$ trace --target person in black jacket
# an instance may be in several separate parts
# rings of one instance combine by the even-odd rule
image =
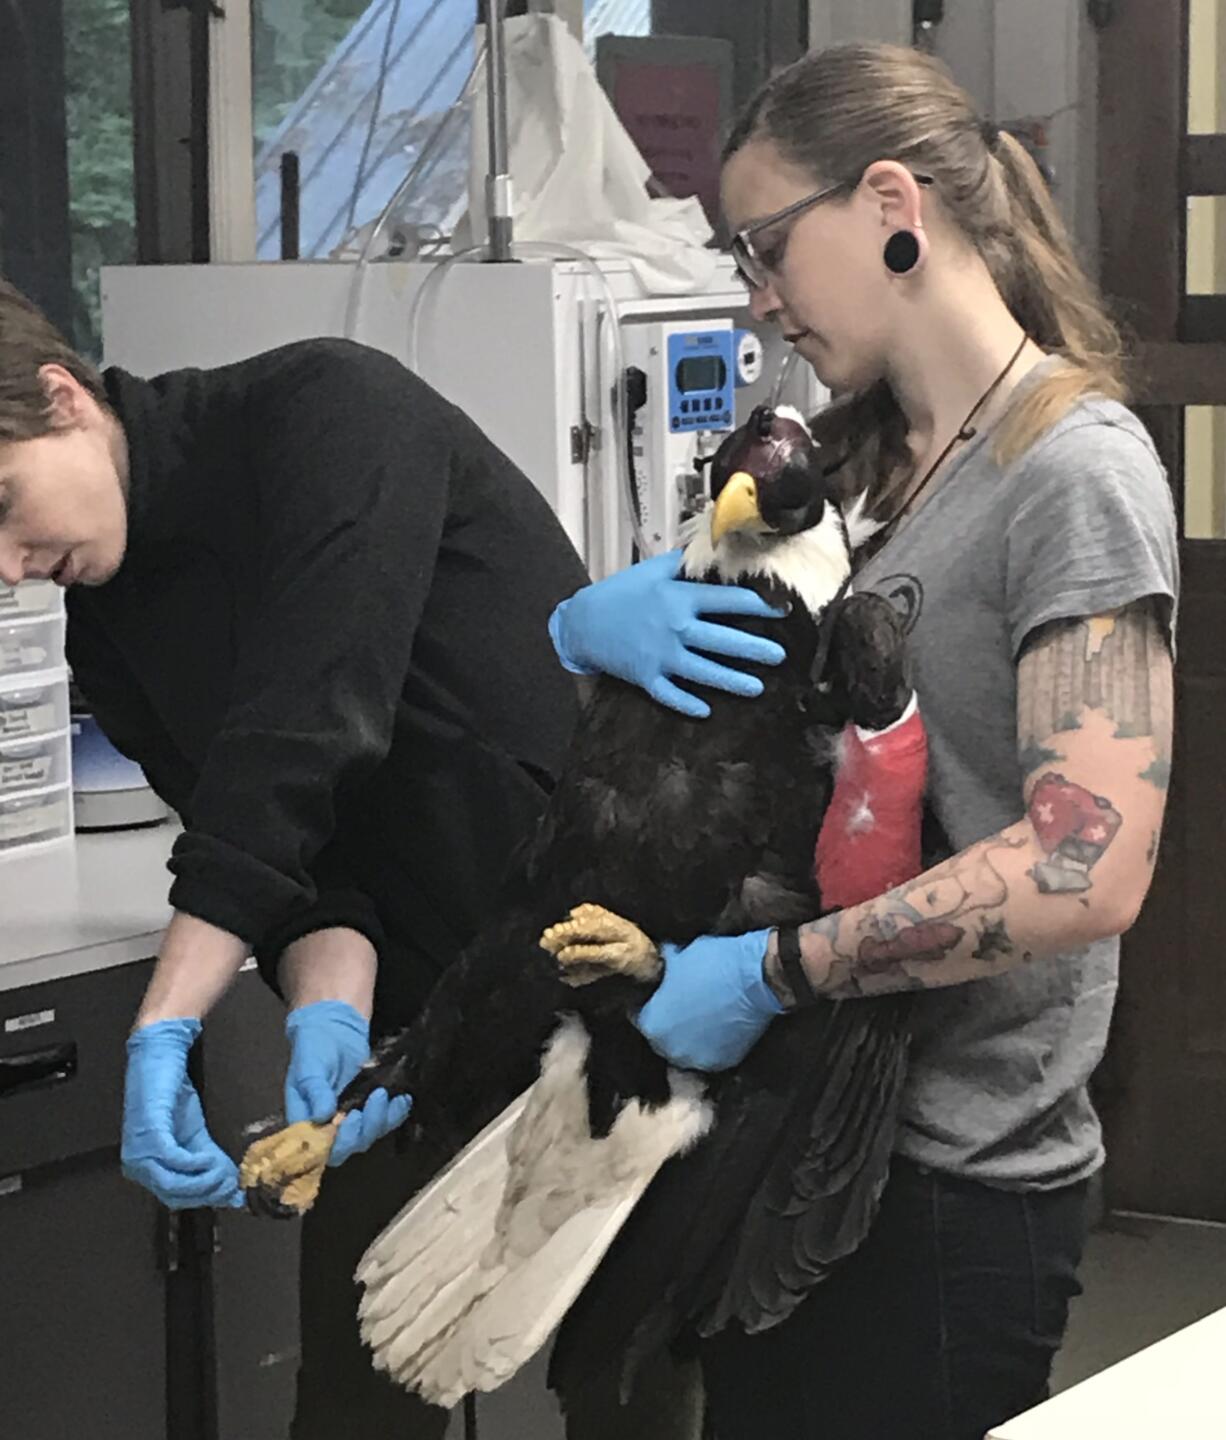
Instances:
[[[170,862],[172,919],[130,1041],[122,1152],[124,1170],[171,1206],[241,1205],[235,1163],[211,1139],[185,1064],[203,1019],[251,952],[289,1006],[288,1118],[326,1119],[376,1036],[406,1023],[484,915],[513,846],[530,832],[561,765],[578,707],[574,680],[557,664],[546,627],[552,609],[588,579],[545,499],[467,417],[389,356],[346,341],[300,342],[221,369],[176,371],[147,381],[113,368],[101,376],[67,347],[33,305],[0,283],[0,579],[50,577],[68,588],[68,652],[75,680],[110,739],[137,762],[184,823]],[[372,1151],[330,1178],[303,1230],[303,1359],[294,1436],[381,1433],[441,1434],[445,1420],[373,1372],[357,1338],[351,1275],[358,1255],[416,1186],[400,1157]],[[406,1116],[409,1103],[377,1096],[339,1134],[334,1162],[364,1150]]]

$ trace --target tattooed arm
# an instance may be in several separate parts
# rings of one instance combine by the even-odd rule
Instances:
[[[1018,728],[1025,818],[876,900],[801,926],[799,958],[808,984],[816,996],[841,999],[906,989],[941,987],[987,976],[1045,955],[1064,952],[1126,930],[1136,918],[1151,879],[1169,772],[1172,714],[1172,659],[1152,602],[1142,601],[1115,613],[1048,625],[1031,637],[1018,664]],[[772,936],[766,963],[766,978],[782,1004],[796,1003],[778,955],[779,936]]]

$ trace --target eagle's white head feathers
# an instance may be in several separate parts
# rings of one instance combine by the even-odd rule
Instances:
[[[712,526],[714,498],[684,525],[681,539],[685,547],[682,574],[696,579],[714,572],[723,583],[737,584],[754,577],[773,579],[796,594],[815,617],[820,614],[849,579],[852,551],[880,527],[865,517],[863,497],[858,497],[843,514],[828,491],[817,460],[818,450],[799,411],[782,405],[762,419],[760,409],[722,444],[712,466],[713,489],[721,484],[730,468],[747,471],[764,490],[771,484],[770,471],[786,463],[794,477],[798,468],[805,467],[812,476],[813,493],[825,499],[815,523],[791,533],[781,533],[762,523],[751,529],[733,528],[714,541]]]

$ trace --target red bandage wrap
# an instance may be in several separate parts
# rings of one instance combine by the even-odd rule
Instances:
[[[842,737],[842,752],[832,796],[816,845],[815,876],[825,909],[845,908],[877,897],[920,874],[922,810],[927,768],[927,740],[922,718],[914,704],[906,717],[885,731],[865,734],[849,724]]]

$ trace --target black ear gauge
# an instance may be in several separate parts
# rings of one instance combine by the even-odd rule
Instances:
[[[902,229],[893,233],[886,242],[884,249],[884,260],[886,267],[892,274],[903,275],[914,269],[918,262],[920,254],[919,240],[913,231]]]

